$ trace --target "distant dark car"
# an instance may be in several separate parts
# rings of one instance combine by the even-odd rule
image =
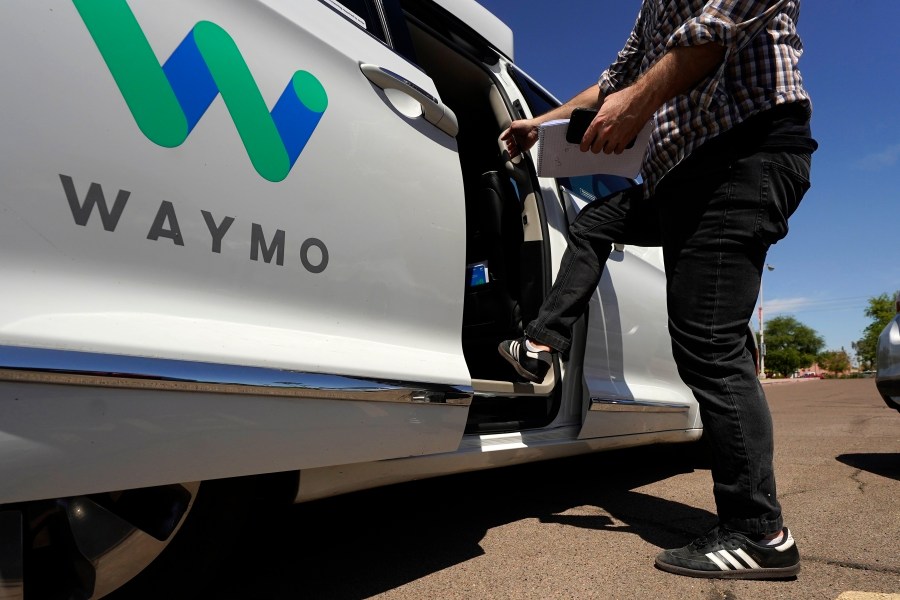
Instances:
[[[900,412],[900,291],[895,298],[895,309],[897,313],[880,334],[877,352],[876,386],[888,406]]]

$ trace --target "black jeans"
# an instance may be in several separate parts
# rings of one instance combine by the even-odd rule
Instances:
[[[732,153],[709,153],[685,160],[661,181],[652,199],[645,199],[639,187],[587,204],[571,226],[569,243],[556,280],[536,319],[525,328],[527,337],[567,353],[573,324],[582,315],[598,283],[613,242],[635,245],[662,245],[667,279],[667,305],[673,354],[680,375],[695,395],[712,453],[714,490],[720,524],[737,531],[760,536],[782,528],[781,508],[777,500],[773,464],[773,435],[771,415],[747,343],[748,327],[758,295],[762,270],[769,247],[787,234],[788,220],[809,187],[810,154],[760,151],[747,155]]]

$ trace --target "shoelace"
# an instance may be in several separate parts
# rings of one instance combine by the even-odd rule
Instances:
[[[719,526],[716,526],[710,530],[705,534],[692,542],[691,547],[696,550],[714,545],[728,537],[728,532]]]

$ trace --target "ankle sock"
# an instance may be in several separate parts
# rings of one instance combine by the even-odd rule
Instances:
[[[525,345],[527,350],[531,352],[539,352],[541,351],[532,344],[530,339],[526,338],[525,341]]]
[[[757,543],[764,546],[774,546],[779,544],[784,541],[784,532],[782,529],[776,537],[770,540],[760,539]]]

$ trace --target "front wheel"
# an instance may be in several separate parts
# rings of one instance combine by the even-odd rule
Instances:
[[[19,503],[0,507],[0,597],[20,600],[67,599],[91,600],[104,597],[137,575],[159,556],[175,536],[193,505],[201,484],[193,482],[155,487]]]

